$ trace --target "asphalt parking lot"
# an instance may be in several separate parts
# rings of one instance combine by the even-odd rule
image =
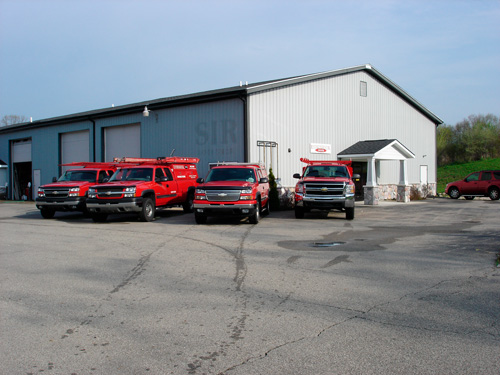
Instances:
[[[43,220],[33,203],[0,202],[0,373],[7,374],[300,374],[500,374],[500,268],[495,267],[495,260],[500,251],[500,202],[487,199],[466,200],[430,199],[407,204],[390,202],[375,206],[357,205],[355,219],[347,222],[340,213],[306,215],[302,220],[295,219],[292,211],[273,212],[257,225],[225,219],[210,220],[207,225],[195,225],[193,216],[176,209],[159,211],[153,223],[138,222],[134,216],[110,216],[107,223],[97,223],[76,213],[56,213],[55,219]]]

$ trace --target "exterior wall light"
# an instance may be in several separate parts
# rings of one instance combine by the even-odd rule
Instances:
[[[150,110],[149,110],[147,106],[145,106],[143,111],[142,113],[143,117],[149,117]]]

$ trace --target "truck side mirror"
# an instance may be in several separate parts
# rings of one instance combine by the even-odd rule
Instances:
[[[53,177],[52,180],[52,182],[57,182],[57,177]]]
[[[293,176],[293,178],[300,179],[301,177],[299,173],[295,173]]]
[[[356,181],[359,181],[360,179],[360,175],[358,174],[353,174],[352,179]]]
[[[169,180],[170,179],[166,176],[161,176],[163,177],[157,177],[155,180],[155,182],[159,183],[162,182],[168,182]]]
[[[203,182],[205,181],[204,178],[200,178],[202,177],[199,178],[195,181],[199,184],[205,183]]]
[[[262,177],[261,179],[260,177],[259,183],[264,184],[264,183],[268,183],[269,181],[270,180],[266,177]]]
[[[107,183],[109,180],[109,178],[107,177],[103,179],[103,183]]]

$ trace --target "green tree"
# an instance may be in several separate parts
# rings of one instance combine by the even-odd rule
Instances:
[[[488,115],[472,115],[455,125],[454,127],[446,125],[438,127],[436,140],[437,144],[437,153],[438,165],[445,165],[455,163],[462,163],[491,158],[495,158],[500,157],[500,122],[498,117],[489,113]]]

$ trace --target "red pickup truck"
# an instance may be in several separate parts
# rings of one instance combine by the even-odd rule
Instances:
[[[117,213],[136,212],[142,221],[152,221],[155,216],[156,209],[177,206],[182,206],[185,212],[193,212],[193,203],[196,181],[198,177],[197,168],[198,158],[174,157],[152,159],[146,158],[130,158],[114,159],[119,167],[107,183],[93,186],[89,190],[87,202],[87,207],[94,221],[99,222],[106,221],[108,215]]]
[[[326,161],[318,160],[314,161],[304,158],[299,159],[307,165],[303,168],[302,175],[298,173],[294,174],[293,177],[299,179],[295,188],[295,214],[296,218],[303,218],[305,212],[315,209],[328,211],[333,209],[345,212],[347,220],[353,220],[355,208],[355,186],[353,180],[361,177],[357,174],[353,175],[350,161]]]
[[[36,207],[40,210],[42,217],[48,219],[53,217],[56,211],[75,211],[86,212],[86,206],[87,192],[90,186],[101,183],[110,178],[116,169],[116,166],[111,163],[87,162],[83,163],[79,163],[61,164],[64,166],[78,166],[83,168],[68,169],[59,179],[54,178],[52,183],[43,185],[38,188],[38,195],[36,199]]]
[[[265,167],[257,163],[218,163],[212,165],[206,179],[200,178],[197,182],[201,184],[197,187],[194,201],[195,217],[196,223],[203,224],[207,222],[207,217],[214,216],[225,216],[248,217],[251,224],[256,224],[260,221],[261,214],[269,214],[269,181]]]

